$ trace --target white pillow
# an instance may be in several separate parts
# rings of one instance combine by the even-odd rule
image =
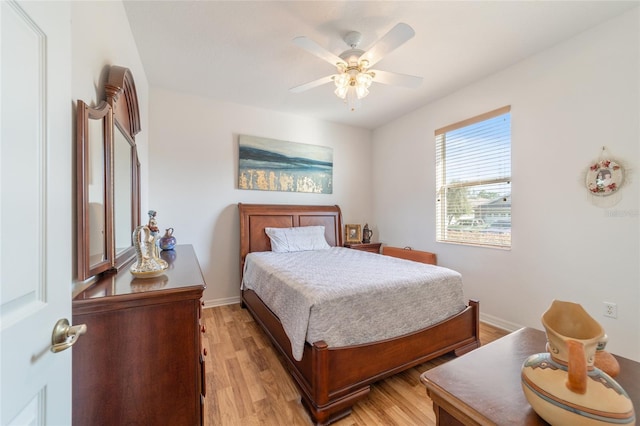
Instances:
[[[265,230],[271,241],[271,247],[273,252],[290,252],[326,249],[330,248],[324,236],[325,230],[325,226],[306,226],[302,227],[282,228],[274,228],[266,227]]]

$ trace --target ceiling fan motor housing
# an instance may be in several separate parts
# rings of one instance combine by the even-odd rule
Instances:
[[[354,49],[358,46],[362,38],[361,33],[360,33],[356,31],[351,31],[346,34],[343,39],[347,45]]]
[[[360,49],[349,49],[338,56],[345,61],[349,67],[355,67],[359,66],[359,59],[365,52]]]
[[[354,68],[366,69],[369,64],[364,64],[360,63],[359,59],[365,52],[361,49],[357,48],[362,38],[361,33],[355,31],[351,31],[344,36],[344,40],[347,45],[351,47],[351,48],[343,52],[338,56],[346,62],[348,67],[347,70]]]

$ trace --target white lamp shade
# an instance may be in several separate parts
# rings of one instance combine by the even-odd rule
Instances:
[[[359,73],[356,78],[356,79],[358,86],[362,86],[366,88],[370,87],[370,86],[372,82],[372,77],[370,74],[366,73]]]
[[[357,85],[355,88],[355,89],[358,99],[361,99],[367,96],[369,93],[368,88],[363,85]]]
[[[338,75],[337,75],[334,80],[335,86],[338,88],[348,87],[350,81],[350,77],[348,73],[343,73]]]
[[[345,99],[346,96],[349,88],[351,86],[347,85],[345,85],[343,86],[337,87],[334,93],[341,99]]]

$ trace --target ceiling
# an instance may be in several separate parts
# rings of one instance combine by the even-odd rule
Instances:
[[[281,1],[125,1],[124,5],[146,74],[150,85],[193,94],[213,99],[373,129],[558,43],[640,4],[636,1]],[[415,37],[385,57],[374,68],[424,77],[419,88],[411,89],[374,83],[359,110],[351,111],[334,95],[331,83],[300,93],[289,93],[289,88],[335,73],[335,67],[292,43],[293,37],[305,35],[337,55],[348,48],[342,39],[349,30],[362,33],[360,48],[365,50],[399,22],[405,22],[415,29]]]

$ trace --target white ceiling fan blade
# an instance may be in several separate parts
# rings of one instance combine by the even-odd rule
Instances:
[[[377,70],[371,70],[375,75],[373,81],[379,83],[389,85],[400,86],[410,88],[415,88],[419,86],[424,79],[421,77],[403,74],[385,71]]]
[[[369,61],[369,65],[370,67],[380,61],[383,57],[403,44],[414,36],[416,32],[407,24],[403,23],[399,23],[395,26],[362,55],[360,59],[365,59]]]
[[[306,50],[310,53],[322,59],[335,66],[336,66],[340,63],[345,64],[345,61],[338,56],[330,52],[322,47],[312,40],[304,36],[300,36],[293,39],[293,43]]]
[[[297,86],[290,88],[289,91],[293,93],[299,93],[321,85],[328,83],[333,81],[335,75],[330,75],[313,81]]]

